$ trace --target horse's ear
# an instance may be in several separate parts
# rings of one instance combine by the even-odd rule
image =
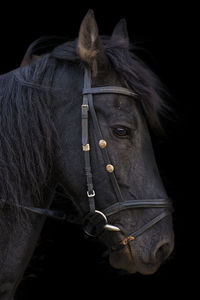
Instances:
[[[105,70],[105,69],[108,64],[108,60],[105,54],[103,45],[99,37],[98,29],[94,14],[92,10],[89,10],[82,22],[80,28],[77,47],[78,54],[83,62],[88,66],[90,67],[94,76],[96,76],[99,71],[101,71]]]
[[[125,19],[121,19],[117,24],[114,29],[111,37],[111,40],[117,40],[122,42],[128,45],[129,45],[129,37],[127,28],[127,24]]]

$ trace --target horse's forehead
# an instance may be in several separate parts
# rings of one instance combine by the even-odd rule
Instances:
[[[101,72],[98,73],[96,77],[92,78],[92,86],[96,86],[113,85],[119,85],[123,84],[124,80],[120,73],[116,72],[116,71],[111,65],[109,69],[110,70],[105,70]]]
[[[94,104],[97,106],[107,108],[114,108],[122,111],[131,113],[130,109],[132,109],[136,103],[135,99],[131,97],[113,92],[112,94],[102,94],[94,95]],[[100,87],[113,86],[118,87],[129,88],[127,83],[124,78],[113,69],[111,69],[107,72],[103,73],[92,81],[92,87]]]
[[[130,97],[124,95],[116,94],[101,94],[99,95],[95,95],[94,98],[94,104],[97,111],[103,113],[104,115],[114,113],[120,116],[121,115],[132,116],[136,114],[137,108],[136,110],[137,104],[136,100]]]

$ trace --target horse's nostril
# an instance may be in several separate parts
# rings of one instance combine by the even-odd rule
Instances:
[[[154,256],[154,258],[157,262],[162,263],[169,255],[171,251],[170,250],[170,245],[169,243],[165,243],[161,245],[156,249],[157,250],[153,253],[155,253]]]

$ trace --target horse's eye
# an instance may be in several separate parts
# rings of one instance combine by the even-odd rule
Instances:
[[[116,136],[121,137],[126,137],[130,135],[130,129],[126,127],[123,127],[117,126],[113,128],[112,129],[113,132]]]

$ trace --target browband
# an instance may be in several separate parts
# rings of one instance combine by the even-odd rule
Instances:
[[[109,86],[104,86],[106,87],[84,88],[82,93],[83,95],[92,94],[102,94],[104,93],[109,94],[109,93],[113,94],[117,94],[126,95],[135,98],[139,96],[135,93],[126,88],[121,87]]]

